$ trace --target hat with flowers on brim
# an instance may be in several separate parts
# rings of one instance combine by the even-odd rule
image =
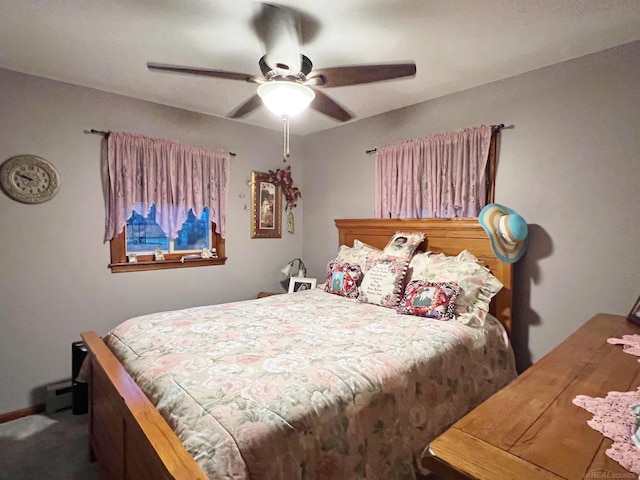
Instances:
[[[485,206],[481,211],[478,217],[478,221],[489,236],[494,253],[502,261],[508,263],[513,263],[519,260],[525,252],[528,245],[528,227],[526,221],[518,213],[511,209],[502,205],[496,203],[492,203]]]

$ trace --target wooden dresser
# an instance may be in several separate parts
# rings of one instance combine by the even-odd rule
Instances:
[[[497,393],[461,419],[429,445],[431,456],[424,459],[424,465],[443,479],[522,480],[612,478],[638,478],[605,455],[612,442],[586,424],[593,415],[571,402],[579,394],[602,398],[610,391],[628,391],[640,386],[640,364],[636,356],[624,353],[621,345],[610,345],[605,341],[610,337],[620,337],[625,334],[640,334],[640,328],[626,321],[625,317],[606,314],[597,314],[556,348],[528,369],[508,386]]]

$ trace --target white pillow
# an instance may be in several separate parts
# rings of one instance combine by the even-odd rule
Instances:
[[[489,310],[489,304],[491,300],[503,287],[502,283],[483,266],[474,255],[464,250],[454,258],[443,254],[427,255],[422,255],[418,258],[414,257],[410,265],[412,271],[408,281],[421,280],[432,282],[456,282],[460,287],[460,292],[455,301],[454,312],[457,320],[463,323],[471,325],[482,325]]]
[[[335,260],[341,263],[347,263],[359,266],[364,273],[365,267],[367,257],[378,257],[382,255],[382,250],[378,249],[356,239],[355,238],[353,247],[349,247],[345,245],[340,246],[338,254]]]

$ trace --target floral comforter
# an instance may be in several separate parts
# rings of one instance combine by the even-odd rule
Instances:
[[[516,377],[513,356],[502,327],[494,320],[481,327],[398,314],[393,310],[314,290],[241,302],[159,313],[134,318],[120,324],[104,339],[211,479],[413,479],[422,453],[432,439],[468,411]]]

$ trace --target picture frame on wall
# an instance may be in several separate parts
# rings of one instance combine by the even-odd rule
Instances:
[[[289,285],[288,293],[294,293],[298,292],[312,289],[316,287],[317,279],[313,278],[303,277],[291,277]]]
[[[631,310],[627,316],[627,320],[635,324],[640,326],[640,296],[636,301],[634,305]]]
[[[252,171],[251,186],[251,201],[252,205],[251,222],[251,238],[281,238],[282,212],[282,191],[280,186],[272,182],[268,181],[268,174],[256,171]]]

